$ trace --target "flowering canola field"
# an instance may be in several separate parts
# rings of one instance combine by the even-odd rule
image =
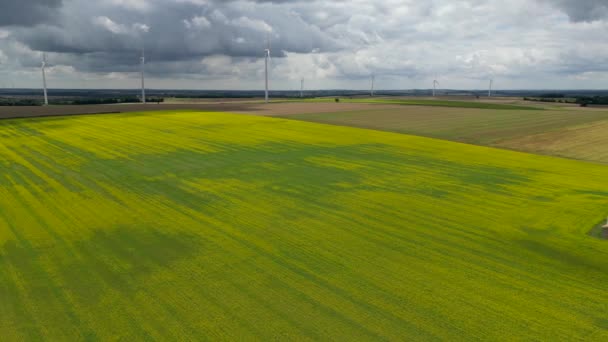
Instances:
[[[608,340],[608,243],[586,234],[608,214],[608,170],[606,166],[390,133],[263,117],[199,112],[149,113],[0,121],[0,328],[3,340],[229,339],[446,340]]]

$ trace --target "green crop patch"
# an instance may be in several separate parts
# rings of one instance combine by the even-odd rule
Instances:
[[[608,290],[608,242],[588,234],[608,213],[607,168],[601,165],[494,149],[401,134],[273,118],[217,113],[185,112],[158,112],[135,114],[9,120],[0,122],[0,327],[4,340],[447,340],[608,340]]]

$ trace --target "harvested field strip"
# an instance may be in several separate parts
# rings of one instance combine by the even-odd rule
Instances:
[[[603,190],[608,168],[599,165],[518,153],[392,133],[252,116],[192,112],[93,116],[0,121],[0,263],[0,327],[6,340],[151,339],[237,339],[450,340],[495,339],[560,340],[608,338],[605,316],[608,311],[608,244],[586,234],[606,214],[608,193]]]
[[[465,108],[491,109],[496,110],[542,110],[542,108],[537,107],[495,103],[445,100],[435,100],[413,99],[409,100],[403,99],[377,98],[371,98],[367,99],[363,98],[356,98],[352,99],[346,98],[340,98],[340,102],[349,103],[391,104],[396,105],[419,106],[444,107]],[[336,98],[312,98],[314,99],[296,100],[280,100],[272,101],[277,103],[284,102],[334,102]]]
[[[388,109],[370,110],[336,113],[318,113],[289,115],[283,117],[291,119],[381,130],[426,136],[463,142],[559,156],[598,162],[608,162],[608,141],[603,133],[607,127],[608,112],[598,111],[576,111],[556,110],[534,111],[506,111],[445,108],[424,108],[406,107],[402,109]]]
[[[498,146],[544,154],[548,154],[570,158],[593,161],[597,162],[608,163],[608,125],[608,120],[603,120],[585,124],[566,127],[548,132],[541,133],[497,141],[495,145]]]

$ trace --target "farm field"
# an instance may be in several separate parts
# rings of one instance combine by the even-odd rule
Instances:
[[[389,131],[437,138],[480,145],[497,147],[604,163],[608,163],[608,141],[601,131],[608,121],[608,111],[597,109],[564,108],[538,111],[518,110],[497,110],[415,107],[402,107],[334,113],[306,113],[282,116],[291,119]]]
[[[357,103],[380,104],[391,105],[414,106],[444,107],[459,108],[471,108],[501,110],[541,110],[545,107],[541,104],[524,105],[520,104],[502,103],[497,101],[472,101],[452,100],[432,98],[410,98],[406,97],[398,98],[348,98],[340,97],[340,103]],[[318,103],[335,102],[335,97],[329,97],[325,98],[298,99],[294,100],[275,100],[274,103],[289,102],[309,102]]]
[[[162,112],[6,120],[0,122],[0,330],[6,340],[152,339],[309,340],[599,340],[608,340],[608,243],[586,234],[608,215],[606,183],[608,166],[489,148],[402,134],[265,117],[221,113]]]
[[[390,105],[359,103],[337,103],[327,102],[323,103],[305,102],[256,103],[232,101],[220,102],[201,102],[195,103],[170,104],[166,103],[158,104],[114,104],[92,105],[62,105],[40,106],[0,106],[0,119],[17,118],[50,117],[89,114],[135,113],[145,111],[178,111],[227,112],[270,116],[309,113],[323,113],[330,112],[335,113],[339,112],[372,109],[385,109],[398,108],[398,105]]]
[[[514,149],[524,150],[576,159],[594,161],[608,164],[608,114],[606,120],[596,121],[579,125],[573,125],[561,128],[556,130],[503,140],[498,142],[497,145]]]

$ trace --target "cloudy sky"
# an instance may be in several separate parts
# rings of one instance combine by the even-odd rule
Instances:
[[[607,88],[608,81],[608,0],[275,0],[0,0],[0,86],[39,87],[41,51],[46,51],[49,65],[49,86],[59,88],[136,88],[139,57],[142,46],[146,49],[149,88],[196,89],[260,89],[263,85],[263,59],[266,37],[270,37],[272,49],[272,88],[284,90],[297,89],[301,78],[305,78],[307,88],[322,89],[338,88],[368,89],[371,73],[376,74],[377,88],[388,89],[430,88],[436,74],[442,87],[457,89],[486,88],[489,78],[493,76],[497,89]]]

